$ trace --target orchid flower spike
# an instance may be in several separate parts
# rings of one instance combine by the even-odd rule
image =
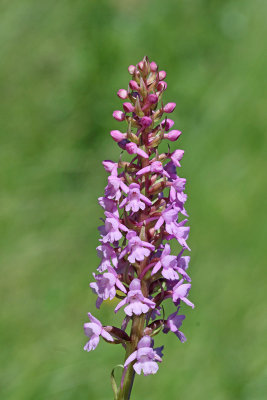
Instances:
[[[89,312],[90,322],[84,323],[84,332],[88,339],[84,347],[86,351],[96,350],[101,338],[108,343],[120,345],[128,352],[123,367],[121,381],[117,388],[113,373],[112,382],[115,400],[129,400],[134,376],[142,373],[145,375],[156,374],[162,361],[162,346],[155,348],[153,338],[161,331],[165,334],[173,332],[182,344],[187,339],[181,329],[185,316],[178,313],[181,303],[194,309],[194,304],[188,298],[192,283],[187,271],[190,259],[186,252],[190,250],[187,242],[189,234],[188,215],[185,206],[187,200],[186,189],[186,179],[177,175],[177,168],[181,168],[181,161],[184,155],[184,150],[175,148],[161,153],[159,149],[162,140],[177,141],[181,134],[180,130],[171,130],[175,122],[167,116],[175,111],[176,104],[172,102],[164,104],[162,98],[167,87],[166,74],[154,61],[150,62],[146,56],[138,64],[129,66],[130,82],[124,89],[118,88],[117,101],[123,100],[122,108],[113,112],[114,120],[121,122],[121,131],[115,128],[110,130],[110,136],[118,146],[118,161],[104,160],[103,166],[108,175],[104,194],[97,200],[104,211],[103,224],[99,227],[100,237],[97,253],[100,260],[89,286],[96,296],[96,307],[108,303],[111,310],[123,316],[121,327],[105,326]],[[165,316],[163,304],[167,298],[171,301],[173,309],[170,314]],[[179,248],[178,255],[172,250],[170,241],[175,239]],[[130,324],[129,334],[125,331]]]

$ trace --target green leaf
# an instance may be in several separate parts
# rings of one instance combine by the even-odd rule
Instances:
[[[118,389],[115,379],[115,370],[118,366],[119,367],[123,369],[124,368],[123,365],[119,364],[117,365],[112,369],[111,376],[111,383],[114,395],[114,400],[117,400],[118,394]]]

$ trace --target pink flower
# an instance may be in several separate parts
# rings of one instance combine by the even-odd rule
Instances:
[[[165,246],[161,255],[160,259],[154,267],[152,271],[151,275],[153,275],[159,271],[162,267],[162,276],[167,279],[170,280],[177,280],[180,278],[175,270],[177,266],[177,257],[175,256],[170,255],[171,251],[171,249],[169,244],[165,244]]]
[[[155,308],[155,303],[151,300],[147,299],[143,294],[141,290],[141,284],[139,279],[135,278],[130,284],[129,287],[129,291],[126,297],[116,306],[115,311],[116,312],[122,307],[126,304],[128,304],[125,308],[124,310],[127,316],[132,316],[133,314],[137,315],[141,315],[142,313],[146,313],[151,309]]]
[[[111,342],[113,342],[114,341],[111,335],[107,332],[106,332],[101,323],[101,322],[90,313],[88,313],[88,316],[91,322],[89,323],[85,323],[84,326],[84,331],[85,335],[89,338],[89,340],[84,347],[84,350],[90,352],[88,351],[94,350],[97,346],[99,342],[99,337],[101,336],[107,340]]]
[[[142,194],[140,192],[140,185],[135,183],[131,183],[129,187],[129,191],[127,197],[121,202],[120,207],[121,208],[125,206],[126,205],[125,209],[128,213],[131,209],[133,212],[137,212],[140,209],[144,210],[146,205],[152,205],[152,202],[146,197]]]
[[[185,189],[186,179],[178,177],[177,178],[176,180],[172,182],[172,186],[176,191],[176,192],[180,193],[184,191]]]
[[[104,210],[113,214],[117,217],[119,217],[119,213],[117,208],[117,204],[115,200],[110,199],[106,197],[100,197],[99,196],[98,201],[101,207],[103,207]]]
[[[179,310],[179,307],[178,310],[169,316],[167,320],[164,325],[163,333],[167,334],[170,331],[174,333],[183,344],[186,340],[186,338],[185,335],[178,329],[180,328],[185,317],[184,315],[177,315]]]
[[[162,362],[162,358],[159,355],[159,349],[153,350],[153,340],[148,336],[144,336],[139,342],[136,350],[129,356],[125,362],[124,367],[126,367],[130,364],[135,360],[136,360],[133,366],[134,370],[139,376],[143,370],[144,375],[154,374],[158,371],[158,367],[157,362]]]
[[[183,284],[184,280],[182,279],[174,286],[173,291],[172,298],[174,303],[177,304],[178,301],[181,300],[185,303],[193,308],[194,308],[194,304],[187,299],[188,294],[191,288],[191,284]]]
[[[161,162],[159,161],[155,161],[151,163],[151,165],[145,167],[140,170],[135,174],[138,176],[143,175],[150,172],[152,173],[161,174],[161,175],[169,177],[169,174],[165,171]]]
[[[151,251],[152,251],[156,248],[151,244],[149,242],[143,241],[138,237],[135,231],[129,231],[126,236],[127,240],[128,238],[128,243],[126,247],[122,251],[119,258],[124,258],[125,254],[129,253],[131,254],[127,257],[130,263],[134,263],[136,261],[141,261],[145,259],[145,257],[148,257]]]
[[[122,189],[126,194],[128,192],[128,188],[121,179],[121,178],[118,177],[113,175],[110,175],[108,178],[108,184],[105,189],[105,196],[110,199],[115,199],[117,202],[120,198]]]
[[[188,268],[189,263],[190,259],[190,256],[185,256],[181,257],[182,254],[184,250],[184,248],[177,257],[177,269],[178,273],[182,275],[183,278],[189,282],[191,282],[191,278],[189,276],[186,272],[186,271]]]
[[[97,256],[101,258],[101,262],[98,267],[98,271],[101,272],[105,271],[111,264],[111,261],[116,268],[118,264],[118,262],[115,250],[111,246],[109,243],[103,243],[97,247]]]
[[[165,221],[165,227],[166,231],[170,234],[173,234],[174,231],[177,227],[178,212],[176,210],[169,208],[170,209],[165,209],[162,213],[155,226],[155,230],[158,230],[162,225]]]
[[[106,213],[107,217],[105,221],[105,225],[99,227],[99,230],[103,237],[102,238],[103,243],[107,243],[108,242],[112,243],[116,241],[119,241],[122,237],[120,230],[127,232],[128,228],[122,224],[121,225],[120,220],[107,211]]]
[[[95,277],[96,282],[94,282],[90,283],[90,287],[93,289],[94,293],[98,295],[98,298],[96,304],[97,308],[99,308],[104,299],[105,300],[109,299],[111,300],[115,297],[116,293],[116,287],[123,292],[126,293],[126,289],[125,288],[118,278],[118,276],[115,271],[111,266],[108,266],[108,271],[103,274],[98,274],[98,275],[93,273],[94,279]]]
[[[112,176],[117,176],[118,174],[117,170],[118,168],[118,163],[116,163],[112,161],[108,160],[104,160],[102,163],[102,166],[103,164],[105,170],[110,173],[111,173]]]
[[[190,227],[185,227],[184,225],[187,221],[188,220],[184,220],[179,223],[177,223],[178,215],[178,209],[168,208],[162,212],[162,214],[158,220],[155,226],[155,230],[158,230],[163,224],[165,221],[165,229],[170,236],[171,234],[171,237],[175,237],[181,245],[189,250],[190,250],[186,243],[186,241],[188,237],[190,229]]]
[[[135,143],[131,142],[130,142],[125,145],[125,147],[126,151],[130,154],[137,154],[144,158],[149,158],[149,157],[146,152],[139,148]]]
[[[184,152],[184,150],[180,150],[178,149],[174,151],[171,155],[171,159],[173,163],[176,167],[181,167],[180,163],[179,161],[183,158]]]

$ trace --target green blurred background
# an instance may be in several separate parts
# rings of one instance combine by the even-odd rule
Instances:
[[[95,248],[98,244],[97,226],[102,213],[97,201],[106,183],[106,174],[101,165],[101,159],[117,159],[120,151],[109,136],[109,131],[122,126],[112,119],[112,111],[122,106],[115,92],[128,84],[127,66],[139,62],[145,54],[167,72],[168,89],[164,100],[178,102],[173,116],[177,128],[184,132],[178,146],[186,150],[181,175],[188,179],[188,209],[190,216],[192,257],[190,271],[193,281],[190,299],[196,303],[195,311],[187,308],[183,330],[189,340],[183,345],[171,334],[157,337],[156,345],[165,344],[164,359],[157,376],[136,378],[132,400],[207,400],[263,400],[267,398],[266,271],[266,154],[264,80],[266,73],[265,47],[267,2],[263,1],[175,0],[82,0],[70,1],[2,0],[0,4],[1,166],[0,170],[1,188],[0,208],[1,218],[1,330],[0,334],[1,400],[69,400],[76,399],[107,400],[112,398],[109,376],[111,369],[123,360],[122,348],[101,343],[95,351],[89,354],[82,351],[86,340],[82,328],[89,310],[94,313],[95,298],[88,287],[90,276],[98,264]],[[123,314],[113,315],[114,303],[106,303],[97,314],[107,325],[120,321]]]

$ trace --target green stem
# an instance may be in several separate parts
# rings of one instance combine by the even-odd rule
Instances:
[[[125,360],[135,351],[138,343],[143,334],[145,319],[145,315],[143,314],[140,316],[134,316],[131,331],[131,341],[127,346]],[[124,370],[125,375],[123,381],[122,387],[120,389],[119,394],[117,400],[129,400],[130,398],[132,388],[135,374],[133,367],[133,362],[127,368],[126,373]]]

